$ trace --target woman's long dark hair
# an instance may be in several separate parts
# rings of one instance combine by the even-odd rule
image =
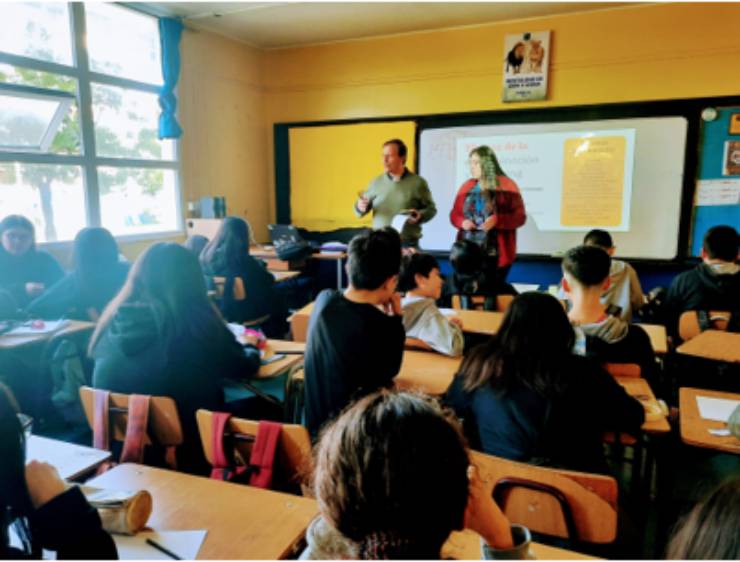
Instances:
[[[133,264],[123,288],[105,309],[93,335],[89,348],[91,353],[120,307],[129,304],[149,306],[153,310],[159,334],[159,342],[167,349],[171,344],[184,338],[198,340],[206,344],[228,331],[219,313],[209,299],[204,278],[196,257],[188,250],[176,243],[159,243],[151,246]]]
[[[200,260],[204,271],[215,275],[233,274],[240,269],[249,253],[250,237],[249,227],[245,220],[235,216],[231,216],[224,219],[215,237],[205,246],[200,255]]]
[[[549,294],[529,292],[519,295],[514,299],[506,313],[498,333],[487,342],[476,347],[465,359],[458,375],[463,377],[464,390],[471,391],[488,384],[506,391],[518,383],[544,395],[551,395],[563,390],[563,380],[575,339],[574,332],[560,302]]]
[[[26,483],[25,476],[25,438],[17,416],[18,410],[17,405],[8,388],[0,383],[0,460],[0,525],[0,541],[7,540],[7,528],[12,521],[20,517],[24,524],[20,527],[25,530],[28,538],[25,517],[32,512],[32,505]],[[7,545],[0,543],[0,551]]]

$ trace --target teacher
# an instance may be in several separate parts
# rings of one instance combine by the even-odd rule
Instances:
[[[467,239],[481,246],[486,254],[485,270],[487,276],[493,275],[495,281],[504,283],[516,256],[516,229],[522,226],[526,220],[525,207],[517,184],[505,174],[499,163],[493,150],[487,146],[479,146],[471,151],[469,157],[470,173],[472,177],[459,188],[450,217],[451,224],[458,229],[457,240]]]
[[[399,139],[392,139],[383,144],[383,165],[385,172],[371,181],[367,188],[355,202],[354,209],[357,216],[362,217],[372,210],[373,214],[373,229],[391,226],[394,217],[400,214],[409,214],[400,233],[403,246],[409,248],[417,248],[422,234],[421,224],[431,220],[436,214],[436,207],[427,183],[423,178],[411,172],[406,168],[407,148],[404,142]]]

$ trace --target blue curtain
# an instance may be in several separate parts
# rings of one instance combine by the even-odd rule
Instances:
[[[162,111],[159,120],[159,139],[179,138],[183,132],[176,118],[177,101],[174,92],[179,77],[180,67],[180,61],[179,44],[183,28],[181,21],[170,18],[159,18],[159,25],[163,79],[164,83],[160,91],[159,104]]]

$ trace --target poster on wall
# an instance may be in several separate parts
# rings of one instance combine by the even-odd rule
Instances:
[[[520,34],[510,34],[505,36],[504,43],[503,102],[509,102],[543,100],[547,98],[547,87],[550,50],[550,30],[540,32],[527,32]]]
[[[725,176],[731,176],[740,175],[740,141],[725,141],[725,148],[723,174]]]

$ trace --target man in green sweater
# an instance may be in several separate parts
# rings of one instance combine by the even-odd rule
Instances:
[[[421,236],[421,224],[432,219],[436,213],[436,207],[426,181],[406,168],[407,146],[399,139],[392,139],[383,144],[383,164],[385,172],[371,181],[366,190],[355,203],[355,212],[359,218],[373,210],[373,229],[390,226],[395,216],[402,214],[408,215],[400,234],[404,247],[418,247]]]

